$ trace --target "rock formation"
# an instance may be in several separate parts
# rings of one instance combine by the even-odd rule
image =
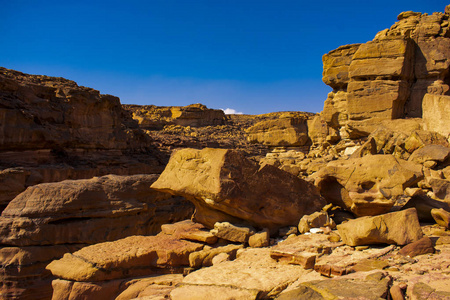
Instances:
[[[2,121],[0,125],[0,169],[14,176],[0,176],[0,180],[9,180],[0,197],[0,210],[4,209],[10,200],[27,187],[38,183],[60,181],[66,179],[80,179],[113,173],[123,175],[146,173],[160,173],[163,168],[160,157],[160,152],[153,147],[149,138],[139,129],[131,117],[121,106],[119,98],[109,95],[103,95],[94,89],[78,86],[75,82],[61,78],[26,74],[0,67],[0,117]]]
[[[443,13],[434,13],[430,15],[412,12],[401,13],[393,26],[378,33],[373,40],[366,43],[343,46],[324,55],[323,60],[324,66],[323,81],[334,89],[325,102],[321,118],[331,127],[340,132],[342,138],[370,135],[380,121],[409,117],[423,118],[425,129],[437,132],[447,137],[449,136],[449,115],[443,112],[449,111],[449,94],[450,38],[448,20],[449,16],[447,11]]]
[[[246,130],[249,134],[248,140],[253,143],[258,143],[274,147],[284,146],[291,147],[305,146],[309,141],[307,125],[308,116],[296,116],[291,114],[287,114],[276,120],[269,120],[260,122],[249,128]]]
[[[0,285],[0,299],[328,299],[450,299],[450,139],[449,125],[450,5],[444,13],[424,14],[412,12],[401,13],[393,26],[378,33],[373,41],[339,47],[324,56],[323,81],[333,88],[320,115],[298,112],[282,112],[255,116],[231,115],[197,104],[181,107],[120,105],[119,99],[61,78],[29,75],[0,67],[0,153]]]
[[[388,212],[399,198],[403,195],[406,188],[415,184],[423,178],[422,170],[422,166],[419,164],[398,159],[391,155],[368,155],[360,158],[356,158],[345,160],[337,160],[329,163],[314,175],[316,179],[315,183],[328,202],[347,209],[357,216],[377,215]]]
[[[189,149],[179,150],[173,154],[166,168],[159,178],[151,187],[156,190],[182,196],[193,202],[196,207],[194,219],[212,229],[216,222],[229,221],[227,222],[249,224],[259,228],[268,228],[272,231],[284,226],[297,225],[301,216],[319,210],[326,204],[313,185],[288,173],[269,165],[260,167],[255,163],[247,159],[238,151],[206,148],[202,150]]]
[[[0,275],[0,280],[6,284],[0,285],[0,298],[22,298],[28,295],[34,299],[51,299],[51,275],[44,267],[53,260],[58,259],[65,253],[73,252],[86,245],[109,241],[139,234],[149,235],[159,233],[161,225],[189,217],[193,213],[192,205],[185,200],[151,190],[149,186],[157,179],[158,175],[143,175],[125,176],[109,175],[85,180],[68,180],[60,182],[40,184],[30,187],[11,201],[0,217],[0,243],[5,247],[0,249],[0,261],[4,271]]]
[[[161,129],[167,125],[174,125],[198,127],[208,126],[225,125],[227,122],[227,118],[222,110],[218,109],[209,109],[205,106],[201,104],[194,104],[183,107],[175,106],[164,107],[160,107],[152,105],[146,105],[142,106],[134,105],[124,105],[123,107],[132,113],[133,119],[139,123],[140,128],[147,129]]]

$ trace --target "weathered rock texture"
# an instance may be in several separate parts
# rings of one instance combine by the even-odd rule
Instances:
[[[78,86],[75,82],[61,78],[25,74],[17,71],[0,68],[0,151],[0,169],[14,168],[14,187],[0,196],[0,209],[4,208],[11,199],[27,187],[37,183],[86,178],[113,173],[123,175],[146,173],[160,173],[163,167],[159,160],[160,152],[154,149],[150,139],[138,128],[136,123],[126,111],[122,109],[119,98],[109,95],[103,95],[94,89]]]
[[[295,226],[303,215],[312,213],[322,208],[325,203],[313,185],[275,167],[267,165],[260,168],[257,164],[247,159],[239,151],[206,148],[202,150],[188,149],[179,150],[173,154],[166,168],[157,181],[152,185],[153,189],[183,196],[194,203],[196,207],[195,219],[211,228],[218,222],[227,221],[234,224],[245,223],[261,228],[268,228],[274,231],[280,227],[291,225]]]
[[[3,212],[0,218],[0,240],[2,244],[19,246],[85,243],[90,244],[122,238],[130,235],[143,234],[154,234],[160,231],[160,225],[177,220],[188,218],[192,210],[189,202],[170,197],[166,194],[157,192],[148,187],[157,179],[159,175],[141,175],[125,176],[109,175],[85,180],[70,180],[54,183],[41,184],[30,187],[14,199]]]
[[[253,126],[247,129],[249,135],[248,140],[253,143],[259,143],[274,147],[285,146],[289,147],[296,146],[303,146],[309,142],[307,123],[307,116],[292,116],[288,114],[276,120],[269,120],[260,122]]]
[[[337,226],[340,235],[344,243],[351,246],[378,244],[391,244],[404,245],[419,240],[423,235],[418,219],[415,208],[405,210],[372,217],[363,217],[343,223]]]
[[[153,105],[145,105],[141,106],[137,105],[124,105],[124,108],[132,113],[134,120],[138,121],[140,127],[147,129],[161,129],[166,125],[174,125],[200,127],[205,126],[225,125],[227,122],[227,118],[223,111],[219,109],[208,109],[205,105],[199,104],[193,104],[184,107],[176,106],[161,107]]]
[[[323,56],[323,81],[334,89],[325,102],[322,118],[328,125],[341,133],[341,137],[351,137],[366,136],[372,132],[379,121],[410,117],[422,117],[426,130],[435,131],[447,137],[449,136],[449,114],[444,113],[449,110],[450,76],[449,72],[450,60],[450,51],[449,16],[448,12],[429,15],[420,13],[406,12],[398,15],[398,22],[391,27],[378,33],[373,40],[366,43],[343,46]]]
[[[356,158],[345,160],[338,160],[330,162],[325,167],[315,174],[316,179],[315,183],[328,202],[347,209],[358,216],[376,215],[389,212],[392,207],[398,198],[404,194],[404,189],[416,183],[423,178],[422,166],[416,163],[398,159],[391,155],[368,155],[360,158]]]
[[[158,175],[143,175],[125,176],[110,175],[86,180],[70,180],[54,183],[41,184],[30,187],[10,202],[0,218],[0,244],[10,246],[0,249],[0,264],[5,267],[0,275],[0,280],[8,284],[0,285],[0,297],[20,298],[33,293],[37,293],[34,299],[49,299],[52,277],[44,269],[51,260],[60,258],[64,253],[72,252],[87,244],[91,244],[113,240],[136,234],[154,234],[160,231],[160,225],[187,218],[193,213],[193,205],[185,200],[152,190],[148,187],[157,179]]]
[[[82,249],[71,254],[65,254],[60,260],[56,260],[49,264],[46,268],[51,271],[53,275],[67,280],[78,281],[102,281],[121,278],[132,277],[136,277],[144,275],[172,273],[178,269],[178,273],[182,273],[179,269],[189,265],[189,254],[203,248],[203,244],[179,240],[164,234],[160,234],[156,236],[132,236],[112,242],[101,243],[89,246]]]

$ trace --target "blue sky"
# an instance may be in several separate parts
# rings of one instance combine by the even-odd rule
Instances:
[[[183,1],[179,0],[117,1],[45,1],[0,0],[0,66],[18,70],[26,73],[65,77],[79,84],[97,89],[102,93],[118,96],[124,104],[186,105],[200,102],[212,108],[231,108],[249,114],[256,114],[287,110],[320,112],[327,94],[332,90],[322,82],[322,55],[344,44],[361,43],[372,40],[376,33],[391,26],[400,12],[410,10],[429,13],[443,11],[448,2],[431,0],[409,1],[357,1],[219,0]]]

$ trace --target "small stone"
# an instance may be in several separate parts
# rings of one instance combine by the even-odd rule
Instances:
[[[270,231],[266,230],[255,234],[251,236],[250,237],[248,241],[250,247],[256,248],[267,247],[269,244],[269,238],[270,240],[269,232]]]
[[[327,212],[323,211],[319,211],[321,212],[316,212],[310,215],[306,215],[302,217],[299,223],[298,227],[299,233],[304,233],[309,232],[311,228],[317,228],[326,226],[331,224],[330,219]]]
[[[430,238],[426,236],[415,242],[409,244],[403,247],[399,252],[400,255],[412,257],[423,254],[434,253],[435,251],[435,247],[434,249],[433,243]]]
[[[290,227],[283,227],[279,229],[278,234],[280,237],[292,235],[290,234],[297,234],[298,232],[298,231],[297,227],[292,226]]]
[[[404,296],[401,288],[397,285],[393,285],[389,290],[391,297],[392,300],[404,300]]]
[[[435,161],[427,161],[423,163],[423,166],[427,168],[431,168],[430,169],[436,166],[437,164],[437,162]]]
[[[357,251],[361,251],[365,250],[369,248],[369,246],[356,246],[355,249]]]
[[[447,211],[441,208],[439,209],[433,209],[431,210],[431,214],[436,223],[448,229],[450,228],[450,212]]]
[[[328,241],[332,242],[336,242],[336,243],[340,241],[341,241],[341,239],[340,235],[335,232],[331,232],[329,236],[327,237]]]

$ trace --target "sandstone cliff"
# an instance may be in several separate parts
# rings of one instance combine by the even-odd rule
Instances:
[[[75,82],[61,78],[26,74],[16,71],[0,68],[0,161],[2,189],[0,197],[0,212],[11,199],[27,187],[39,183],[91,177],[113,173],[118,174],[161,173],[164,164],[161,152],[153,146],[150,139],[139,128],[128,112],[122,109],[119,98],[109,95],[103,95],[94,89],[78,86]]]
[[[450,12],[447,8],[444,13],[434,13],[430,15],[408,11],[400,14],[397,23],[377,34],[373,40],[363,44],[346,45],[323,55],[323,81],[333,89],[325,102],[322,117],[327,125],[340,132],[341,138],[366,136],[372,132],[380,121],[402,118],[423,118],[425,128],[439,133],[445,136],[450,136],[449,126],[450,94],[449,88],[450,80],[449,68],[450,64],[450,43],[449,16]]]

